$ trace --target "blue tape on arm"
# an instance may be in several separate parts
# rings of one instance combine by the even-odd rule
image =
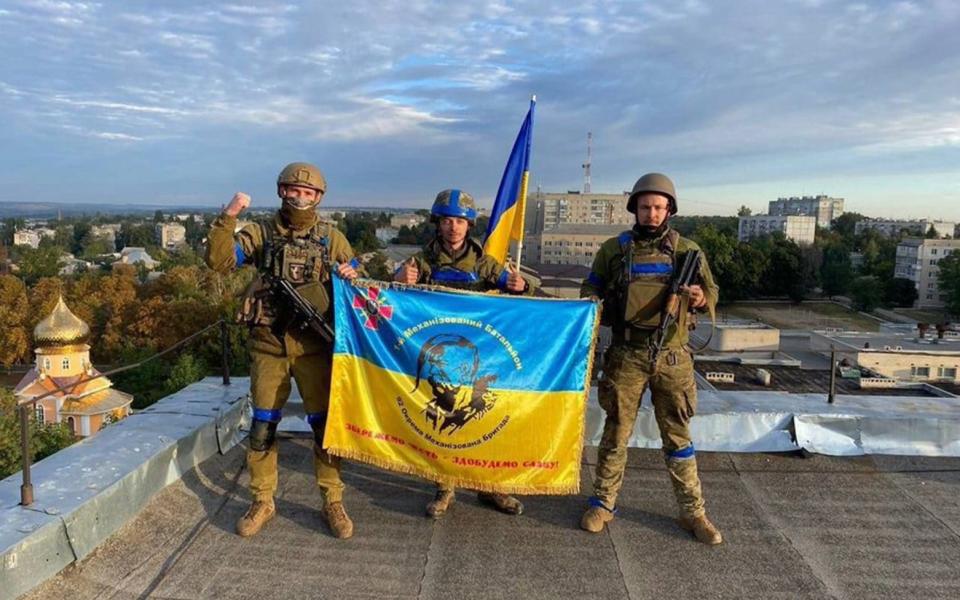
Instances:
[[[244,251],[242,246],[239,242],[235,242],[235,256],[236,266],[241,266],[246,262],[247,256]]]
[[[509,276],[509,270],[504,269],[500,275],[497,281],[497,286],[502,289],[505,289],[507,285],[507,281]]]

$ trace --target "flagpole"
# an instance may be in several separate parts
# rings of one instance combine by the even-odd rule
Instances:
[[[524,173],[521,183],[520,197],[521,201],[521,209],[519,217],[521,220],[521,230],[519,239],[517,241],[517,255],[515,259],[516,268],[518,273],[520,272],[524,233],[525,235],[525,218],[528,184],[529,170]],[[531,95],[531,111],[536,101],[536,95]]]

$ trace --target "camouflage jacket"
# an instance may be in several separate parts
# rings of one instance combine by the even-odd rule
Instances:
[[[305,270],[301,264],[295,271],[280,262],[284,245],[300,243],[308,239],[320,240],[324,261],[352,264],[359,272],[363,271],[344,235],[331,223],[317,219],[308,227],[295,230],[285,225],[278,212],[270,222],[248,224],[235,234],[237,218],[222,214],[215,219],[208,234],[208,244],[205,260],[210,267],[220,273],[226,273],[245,264],[254,266],[263,273],[272,262],[274,272],[293,282],[304,297],[330,318],[331,276],[328,264],[308,265]],[[322,340],[310,333],[291,328],[286,331],[282,340],[267,327],[253,326],[251,333],[251,348],[275,354],[283,353],[285,344],[289,352],[312,353],[321,350]],[[272,247],[273,260],[264,255],[268,245]]]
[[[481,291],[494,290],[504,290],[509,272],[502,264],[492,257],[483,253],[483,248],[479,243],[471,238],[467,238],[464,248],[456,256],[452,256],[447,252],[439,238],[435,238],[425,245],[421,251],[412,257],[415,262],[419,272],[417,283],[433,284],[456,288]],[[530,280],[526,278],[527,288],[523,293],[528,296],[534,292],[534,286]]]
[[[581,284],[580,297],[597,296],[603,303],[604,322],[609,323],[614,331],[615,340],[622,340],[624,332],[630,327],[624,322],[623,298],[625,289],[624,274],[625,255],[624,248],[631,248],[634,253],[672,254],[674,263],[678,265],[688,251],[701,249],[696,243],[667,229],[661,236],[650,240],[638,240],[632,231],[626,231],[616,237],[608,239],[602,244],[595,257],[589,275]],[[719,295],[719,290],[708,264],[707,258],[701,255],[700,268],[700,284],[708,301],[704,309],[713,318]],[[690,315],[683,315],[682,320],[667,331],[665,346],[679,347],[687,343],[689,338],[688,325]],[[649,335],[650,331],[631,331],[631,339],[641,338]]]

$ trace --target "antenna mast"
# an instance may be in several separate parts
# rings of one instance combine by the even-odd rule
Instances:
[[[587,194],[591,193],[591,167],[592,145],[592,132],[588,132],[587,137],[587,158],[585,163],[583,163],[582,167],[584,171],[584,176],[583,193]]]

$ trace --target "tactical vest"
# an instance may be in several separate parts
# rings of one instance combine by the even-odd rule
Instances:
[[[482,253],[477,244],[470,238],[466,242],[466,248],[464,254],[453,263],[443,264],[439,262],[439,252],[432,244],[424,254],[424,258],[431,270],[429,283],[458,289],[477,290],[483,290],[485,285],[478,275],[475,270]]]
[[[330,280],[330,238],[332,231],[332,224],[317,221],[311,228],[306,236],[299,237],[292,235],[279,239],[275,238],[272,223],[259,223],[263,245],[256,264],[258,271],[288,280],[293,283],[299,293],[319,311],[324,314],[330,309],[331,301],[326,285]],[[272,326],[278,317],[276,308],[272,303],[269,289],[261,277],[256,277],[246,290],[238,319],[250,325]]]
[[[632,231],[622,232],[618,238],[622,255],[622,271],[619,281],[623,309],[623,322],[631,327],[643,330],[653,330],[658,326],[668,293],[669,285],[675,266],[676,251],[680,235],[672,229],[667,232],[656,246],[639,247],[634,243]],[[681,297],[681,317],[677,327],[685,327],[687,323],[688,299]]]

